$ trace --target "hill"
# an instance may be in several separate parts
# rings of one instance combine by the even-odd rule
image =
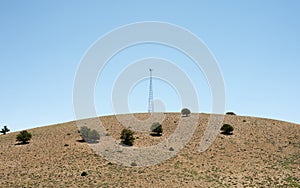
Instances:
[[[0,136],[0,187],[300,187],[300,125],[291,123],[268,119],[229,115],[225,116],[224,123],[231,124],[234,128],[234,134],[228,136],[219,134],[209,149],[201,153],[197,150],[210,115],[206,114],[199,114],[200,121],[189,143],[175,156],[157,165],[142,167],[128,167],[112,163],[96,154],[87,143],[80,142],[81,138],[75,122],[71,122],[36,128],[29,130],[33,136],[30,144],[22,145],[16,145],[15,139],[17,132],[15,132]],[[158,144],[172,134],[177,125],[181,115],[176,113],[168,113],[162,124],[164,131],[163,137],[154,137],[145,132],[136,133],[135,147],[148,146]],[[100,117],[110,135],[118,140],[122,127],[115,116]],[[94,122],[97,118],[82,120],[87,125]],[[138,118],[143,119],[147,118],[148,114],[134,114]],[[83,171],[87,172],[87,176],[80,176]]]

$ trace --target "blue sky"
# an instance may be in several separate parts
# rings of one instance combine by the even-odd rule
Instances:
[[[149,21],[156,21],[172,23],[187,29],[199,37],[208,47],[214,55],[220,67],[224,78],[226,90],[226,111],[233,111],[241,115],[258,116],[300,123],[300,104],[299,100],[300,90],[298,84],[300,80],[300,34],[300,2],[295,0],[283,1],[264,0],[242,1],[160,1],[156,0],[148,1],[113,1],[73,1],[69,0],[33,1],[2,0],[0,4],[0,79],[1,83],[0,102],[0,126],[7,125],[13,131],[74,120],[72,96],[75,75],[81,59],[92,44],[103,35],[120,26],[136,22]],[[193,63],[181,54],[163,46],[155,45],[142,45],[134,48],[130,48],[119,54],[111,60],[99,78],[95,87],[95,104],[98,115],[112,114],[110,96],[113,83],[124,68],[134,61],[144,57],[154,56],[168,59],[180,67],[190,78],[194,82],[199,98],[201,112],[210,112],[211,101],[209,87],[201,71],[196,71],[193,67]],[[180,111],[180,100],[171,86],[157,79],[154,83],[154,98],[161,99],[165,104],[166,111]],[[136,85],[128,97],[129,105],[132,112],[141,112],[147,110],[148,81],[144,80]]]

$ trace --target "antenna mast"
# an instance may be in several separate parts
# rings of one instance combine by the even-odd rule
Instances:
[[[154,108],[153,99],[153,95],[152,80],[152,73],[153,69],[150,68],[149,70],[150,72],[150,83],[149,92],[148,107],[148,113],[153,113]]]

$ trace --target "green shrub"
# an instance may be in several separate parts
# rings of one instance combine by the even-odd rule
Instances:
[[[16,137],[16,140],[19,142],[21,142],[21,144],[25,144],[29,142],[28,141],[32,138],[32,134],[28,132],[25,130],[21,131]]]
[[[233,112],[227,112],[226,115],[237,115]]]
[[[135,139],[133,136],[134,132],[129,129],[123,129],[121,133],[121,138],[120,136],[121,142],[121,143],[125,145],[132,146]]]
[[[150,130],[156,134],[157,135],[161,135],[163,131],[162,126],[160,123],[156,122],[154,123],[153,123],[150,129]]]
[[[231,135],[233,130],[235,129],[230,125],[228,124],[224,124],[221,128],[222,134]]]
[[[181,113],[182,115],[187,117],[188,116],[190,115],[191,111],[187,108],[183,108],[181,111]]]
[[[8,126],[4,126],[4,128],[2,128],[2,130],[0,132],[1,133],[4,135],[11,130],[6,127]]]
[[[98,142],[96,141],[100,139],[100,135],[99,134],[96,130],[92,130],[86,126],[84,126],[80,128],[80,132],[83,139],[85,141],[89,143],[93,143]]]

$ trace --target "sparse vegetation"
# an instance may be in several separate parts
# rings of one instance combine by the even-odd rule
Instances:
[[[96,130],[92,130],[86,126],[84,126],[80,128],[80,132],[83,139],[85,141],[89,143],[93,143],[98,142],[96,141],[100,139],[100,135],[99,134]]]
[[[233,130],[235,129],[229,124],[224,124],[221,128],[222,134],[229,135],[231,135]]]
[[[171,187],[261,187],[299,187],[299,177],[297,169],[299,165],[300,148],[299,137],[299,128],[298,124],[253,117],[227,116],[218,129],[219,135],[216,140],[202,140],[213,145],[203,153],[199,153],[198,148],[210,117],[210,114],[202,114],[196,130],[188,144],[182,149],[175,141],[162,143],[173,134],[179,124],[192,120],[188,117],[183,117],[180,113],[168,113],[163,121],[154,120],[147,124],[148,128],[144,131],[136,132],[133,128],[123,127],[115,116],[109,116],[101,117],[105,130],[121,144],[120,134],[124,128],[134,131],[134,147],[125,145],[112,148],[103,148],[104,153],[96,153],[94,148],[98,148],[98,144],[91,145],[79,143],[82,138],[76,131],[80,130],[74,122],[37,128],[27,131],[32,133],[32,138],[27,145],[20,145],[15,141],[17,133],[0,134],[0,159],[3,163],[2,167],[3,175],[0,187],[31,187],[52,185],[58,187],[77,185],[83,187],[160,187],[165,184]],[[151,125],[158,121],[163,127],[163,137],[153,137],[149,134]],[[224,123],[232,125],[234,129],[232,136],[222,135],[220,129]],[[153,150],[143,153],[149,156],[137,158],[132,154],[142,148],[153,147]],[[164,154],[174,157],[154,165],[151,164],[158,162]],[[81,125],[98,130],[88,126],[94,123],[94,119],[85,120]],[[102,145],[108,137],[99,132],[101,140],[104,139]],[[139,114],[140,119],[147,119],[149,115]],[[161,150],[156,150],[156,145],[161,143]],[[135,123],[128,119],[128,123]],[[122,179],[127,181],[113,181]],[[244,119],[248,123],[242,123]],[[120,164],[126,162],[126,166]],[[0,130],[4,127],[1,125]]]
[[[150,128],[153,133],[155,133],[155,135],[160,136],[161,135],[163,131],[162,126],[160,123],[156,122],[152,124],[151,128]]]
[[[298,179],[290,176],[284,179],[287,183],[288,185],[285,186],[291,187],[295,187],[300,188],[300,183],[296,180]]]
[[[123,129],[121,133],[121,138],[120,136],[121,142],[121,143],[125,145],[132,146],[134,142],[135,139],[133,135],[135,133],[129,129]]]
[[[233,112],[227,112],[226,115],[237,115]]]
[[[8,126],[4,126],[4,128],[2,128],[2,130],[0,132],[1,133],[4,135],[7,135],[5,134],[11,130],[6,127]]]
[[[183,108],[181,111],[181,114],[186,117],[188,117],[190,115],[191,111],[187,108]]]
[[[32,134],[28,132],[25,130],[21,131],[16,137],[16,141],[21,142],[21,144],[27,144],[30,139],[32,138]]]

